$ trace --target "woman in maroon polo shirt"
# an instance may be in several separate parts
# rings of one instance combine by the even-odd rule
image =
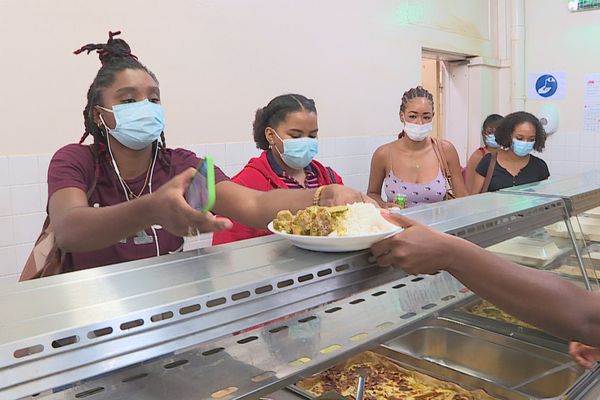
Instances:
[[[164,124],[158,82],[154,74],[138,61],[125,41],[115,38],[118,33],[110,33],[107,44],[87,44],[75,53],[97,51],[102,65],[88,91],[84,116],[85,132],[79,144],[70,144],[57,151],[51,160],[48,172],[48,211],[56,242],[64,254],[63,272],[73,271],[164,254],[178,250],[183,242],[182,236],[191,231],[207,232],[232,228],[228,219],[195,210],[186,203],[184,193],[192,178],[199,160],[192,152],[181,149],[167,149],[163,132]],[[217,200],[214,208],[215,212],[254,227],[265,227],[282,207],[295,210],[311,205],[314,201],[328,205],[360,201],[360,193],[335,184],[320,192],[313,190],[300,191],[282,190],[267,192],[255,191],[229,181],[220,169],[216,168],[216,183]],[[90,135],[95,140],[91,146],[81,144]],[[23,273],[21,280],[32,278]]]
[[[317,113],[314,101],[298,94],[286,94],[275,97],[264,107],[257,110],[253,124],[253,135],[257,148],[264,150],[260,156],[249,161],[242,171],[232,178],[233,182],[256,190],[265,191],[276,189],[311,189],[330,184],[342,184],[342,178],[330,168],[324,166],[314,159],[318,151],[317,132],[318,134]],[[253,228],[233,220],[233,228],[226,231],[216,232],[213,237],[213,244],[221,244],[270,234],[269,230]]]

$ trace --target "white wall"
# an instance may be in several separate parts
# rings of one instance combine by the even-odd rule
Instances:
[[[1,0],[0,5],[0,52],[3,60],[0,66],[3,94],[0,98],[0,114],[5,138],[0,155],[51,153],[61,145],[78,140],[83,131],[82,116],[86,92],[99,66],[96,56],[75,55],[71,52],[84,43],[106,41],[108,30],[120,30],[135,52],[158,76],[167,115],[167,142],[174,144],[248,141],[254,111],[276,95],[286,92],[299,92],[316,99],[320,115],[320,128],[323,136],[349,136],[395,132],[398,128],[397,111],[402,92],[420,81],[421,46],[489,57],[493,51],[488,13],[496,7],[494,0],[380,0],[371,2],[358,0],[256,0],[252,1],[182,0],[176,2],[139,0],[106,0],[101,3],[61,0],[48,2],[33,0]]]
[[[255,151],[250,129],[254,111],[278,94],[295,91],[315,98],[319,112],[321,144],[320,159],[338,171],[349,185],[365,191],[371,154],[378,145],[393,139],[399,127],[398,110],[402,92],[420,82],[421,47],[489,57],[494,57],[492,15],[502,0],[309,0],[301,1],[287,0],[182,0],[169,2],[154,0],[106,0],[100,3],[71,0],[0,0],[0,76],[2,87],[0,118],[3,135],[0,155],[0,282],[15,281],[45,218],[47,164],[52,153],[62,145],[77,141],[83,132],[82,112],[87,90],[100,65],[96,56],[73,55],[71,51],[88,42],[105,42],[108,30],[122,30],[134,53],[158,75],[166,113],[168,146],[183,145],[202,155],[211,153],[228,174],[236,173]]]
[[[583,128],[583,110],[584,76],[589,73],[600,73],[600,10],[574,13],[568,12],[566,0],[526,0],[525,22],[526,72],[561,71],[566,72],[567,82],[567,91],[564,99],[550,101],[559,108],[560,120],[559,131],[548,139],[546,151],[541,155],[549,164],[551,174],[558,176],[569,175],[592,169],[600,169],[600,133],[584,133]],[[547,100],[527,99],[526,109],[535,114]]]

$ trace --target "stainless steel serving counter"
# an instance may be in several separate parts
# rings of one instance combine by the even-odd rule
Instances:
[[[589,172],[562,178],[551,178],[547,180],[530,184],[500,190],[504,193],[509,193],[531,195],[538,197],[561,197],[565,202],[568,210],[571,215],[576,215],[593,208],[600,206],[600,170],[587,171]]]
[[[62,399],[164,399],[259,398],[309,374],[319,371],[363,350],[391,340],[426,318],[434,317],[472,297],[471,293],[445,272],[431,276],[406,276],[402,271],[380,268],[370,260],[368,251],[348,253],[319,253],[299,249],[276,237],[264,237],[227,245],[94,269],[7,286],[0,296],[0,399],[35,398]],[[406,210],[405,214],[434,228],[488,246],[558,221],[569,221],[563,199],[502,193],[482,195]]]
[[[594,234],[588,234],[589,227],[582,223],[579,215],[594,208],[600,207],[600,169],[568,177],[551,179],[526,185],[504,189],[500,192],[534,196],[535,198],[546,197],[563,199],[569,216],[573,217],[575,228],[569,223],[565,224],[570,237],[582,237],[586,239],[581,242],[581,254],[577,254],[579,264],[588,268],[582,268],[582,274],[585,275],[587,289],[600,289],[599,275],[595,269],[587,241],[593,238],[597,239]],[[592,274],[587,274],[588,269]]]
[[[404,276],[402,271],[378,268],[368,261],[368,253],[318,253],[301,250],[284,241],[272,237],[192,254],[178,254],[47,278],[6,287],[0,295],[0,395],[17,398],[60,386],[176,351],[304,310]]]
[[[432,204],[419,206],[403,210],[402,214],[436,229],[465,239],[484,247],[495,244],[516,236],[561,220],[566,220],[567,214],[563,200],[558,197],[539,197],[505,193],[486,193],[478,195]]]

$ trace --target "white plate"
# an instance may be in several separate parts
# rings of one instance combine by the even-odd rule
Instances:
[[[403,230],[401,227],[384,232],[357,236],[343,236],[339,237],[321,236],[309,236],[289,234],[277,231],[273,227],[273,221],[268,225],[268,229],[275,234],[291,241],[295,246],[309,250],[325,252],[342,252],[355,251],[367,249],[373,244],[397,233]]]

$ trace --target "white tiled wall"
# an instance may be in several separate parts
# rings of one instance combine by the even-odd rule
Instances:
[[[0,157],[0,233],[0,285],[16,281],[37,237],[40,232],[44,220],[47,200],[47,169],[52,154]],[[371,155],[378,146],[394,139],[396,135],[381,135],[383,136],[324,138],[320,140],[318,160],[331,167],[342,176],[346,185],[366,192],[367,187]],[[240,171],[249,158],[257,156],[260,152],[252,141],[236,143],[202,144],[176,146],[190,149],[200,156],[211,155],[219,167],[230,177]]]
[[[599,134],[584,132],[570,131],[572,132],[558,132],[548,138],[544,152],[538,155],[545,160],[548,165],[551,176],[558,177],[569,176],[587,171],[600,169],[600,136]]]
[[[38,236],[45,217],[45,209],[47,194],[46,175],[50,154],[40,155],[5,157],[0,157],[0,223],[2,227],[0,231],[0,284],[16,281],[24,263],[31,250],[33,242]]]

